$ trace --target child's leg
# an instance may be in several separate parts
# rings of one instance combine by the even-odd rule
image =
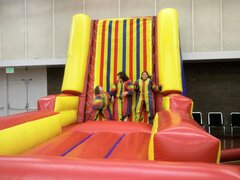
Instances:
[[[149,97],[145,99],[146,106],[146,110],[148,114],[148,123],[152,124],[153,123],[153,119],[155,114],[155,103],[152,91],[150,94],[149,92]]]
[[[93,110],[91,116],[91,120],[97,121],[95,120],[97,120],[100,113],[100,111],[98,110]]]
[[[116,98],[114,99],[113,112],[113,119],[118,121],[122,119],[122,100],[120,98]]]
[[[124,120],[125,118],[130,116],[131,114],[131,107],[132,103],[131,100],[131,96],[126,96],[123,101],[123,111],[122,112]]]
[[[143,97],[139,97],[138,101],[137,99],[136,110],[136,117],[135,121],[138,122],[142,121],[141,120],[141,118],[143,111],[143,106],[144,102],[142,98]]]
[[[102,111],[102,115],[103,114],[105,120],[112,120],[113,119],[111,111],[109,107],[105,109]]]

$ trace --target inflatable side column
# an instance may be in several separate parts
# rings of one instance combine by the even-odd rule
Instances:
[[[65,69],[63,82],[62,87],[62,92],[64,93],[68,93],[79,94],[83,92],[84,88],[86,72],[87,67],[87,63],[89,48],[90,40],[91,20],[89,16],[83,14],[79,14],[74,16],[73,15],[72,25],[70,35],[69,46],[66,64]]]
[[[65,94],[56,97],[56,101],[54,111],[60,113],[62,125],[63,127],[73,123],[77,122],[77,118],[79,99],[79,94],[84,93],[84,84],[86,84],[85,77],[86,79],[87,74],[88,58],[90,42],[91,24],[91,20],[89,16],[82,14],[78,14],[73,16],[71,29],[70,35],[69,46],[66,64],[65,69],[63,82],[62,87],[62,92]]]
[[[160,110],[168,110],[187,113],[190,115],[192,114],[193,103],[192,100],[182,95],[183,90],[182,73],[181,61],[180,52],[179,35],[178,22],[178,14],[176,10],[171,8],[167,8],[160,11],[157,16],[156,35],[156,82],[162,84],[162,92],[164,96],[162,97],[161,101],[158,101],[158,106],[162,106]]]
[[[180,49],[179,42],[178,19],[178,12],[174,9],[168,8],[160,11],[157,16],[156,35],[156,73],[156,82],[162,84],[162,91],[164,94],[177,93],[182,93],[183,89],[182,85],[181,66]]]
[[[162,106],[161,111],[156,114],[153,125],[152,132],[149,144],[149,160],[172,161],[177,161],[188,162],[192,161],[205,162],[219,162],[220,148],[220,141],[207,133],[192,119],[192,115],[193,104],[192,100],[182,95],[183,89],[182,84],[182,74],[179,39],[178,20],[177,10],[168,8],[169,9],[164,9],[159,12],[157,17],[156,40],[156,73],[156,82],[162,84],[162,91],[164,96],[158,106]]]

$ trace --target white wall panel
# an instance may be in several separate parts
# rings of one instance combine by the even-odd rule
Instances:
[[[25,11],[24,6],[24,0],[0,0],[0,4],[1,34],[1,55],[2,59],[21,59],[25,57],[24,42],[24,35],[25,31],[24,18]]]
[[[182,52],[217,52],[222,50],[226,51],[240,51],[240,1],[238,0],[154,0],[150,1],[138,0],[50,0],[0,0],[0,59],[6,62],[13,62],[18,61],[22,64],[29,64],[24,60],[26,55],[32,62],[35,58],[38,65],[40,62],[50,58],[65,58],[67,53],[70,27],[72,15],[83,12],[89,15],[92,19],[113,18],[121,16],[121,17],[142,16],[153,15],[163,8],[176,8],[179,13],[179,24]]]
[[[221,11],[220,6],[220,1],[218,0],[210,0],[212,1],[206,0],[195,0],[194,3],[194,30],[195,38],[194,43],[195,41],[194,47],[195,45],[195,51],[199,52],[202,51],[221,51],[221,36],[220,11]]]
[[[52,0],[27,0],[27,29],[28,39],[27,37],[28,43],[28,58],[47,58],[52,57],[53,53],[53,13]]]
[[[153,1],[139,0],[121,0],[120,7],[120,13],[121,17],[127,17],[144,16],[151,16],[155,15],[155,2],[152,0]]]
[[[115,18],[118,17],[119,5],[119,0],[85,0],[86,2],[86,14],[87,14],[93,19],[111,18]]]
[[[68,45],[70,29],[71,24],[72,16],[76,14],[84,12],[83,11],[83,0],[67,0],[69,1],[63,0],[55,0],[54,9],[55,28],[55,55],[57,58],[66,57],[67,55]]]
[[[3,116],[4,114],[5,98],[5,77],[4,79],[5,74],[3,69],[0,69],[0,116]]]
[[[239,51],[240,49],[240,6],[240,1],[238,0],[223,0],[223,47],[224,51]]]

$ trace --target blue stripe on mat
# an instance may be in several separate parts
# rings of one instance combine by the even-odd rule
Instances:
[[[65,152],[62,154],[60,155],[63,156],[64,156],[70,152],[75,148],[84,142],[91,137],[94,133],[93,133],[89,135],[82,140],[77,144],[73,146]]]
[[[116,147],[121,141],[126,134],[124,133],[115,143],[109,151],[104,157],[105,159],[109,157],[112,153],[113,151]]]

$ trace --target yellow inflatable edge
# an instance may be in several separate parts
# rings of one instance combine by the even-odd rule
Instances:
[[[154,158],[154,137],[158,130],[158,114],[156,114],[154,120],[151,133],[149,144],[148,153],[148,160],[152,160],[153,162]]]
[[[54,112],[55,111],[60,113],[60,119],[62,128],[72,124],[77,122],[77,117],[78,107],[79,97],[77,96],[60,96],[56,97]]]
[[[30,149],[35,146],[44,142],[62,133],[62,129],[60,121],[60,116],[61,115],[57,114],[52,116],[29,122],[8,128],[6,129],[0,130],[0,155],[15,155],[20,154]]]

